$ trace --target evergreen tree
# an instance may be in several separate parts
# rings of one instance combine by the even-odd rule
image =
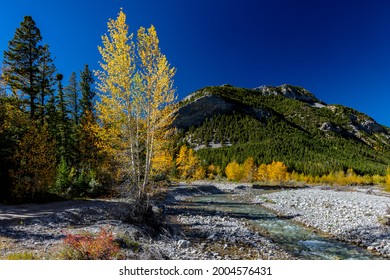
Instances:
[[[56,78],[58,86],[58,92],[57,99],[58,97],[57,108],[57,118],[58,116],[57,123],[58,133],[57,137],[58,145],[58,159],[64,158],[69,162],[71,155],[69,148],[69,126],[68,113],[67,111],[62,82],[63,76],[62,74],[56,74]]]
[[[0,68],[0,98],[5,97],[6,95],[6,83],[4,79],[3,72],[2,68]]]
[[[56,69],[53,63],[49,49],[49,45],[45,45],[40,48],[40,55],[37,75],[38,79],[39,87],[39,116],[41,120],[41,125],[43,125],[48,109],[46,103],[46,98],[54,94],[54,89],[53,89],[55,81],[54,77],[54,73]]]
[[[24,94],[28,95],[29,100],[30,118],[34,120],[36,107],[35,100],[39,91],[39,85],[38,70],[41,54],[40,47],[38,45],[42,38],[40,32],[31,16],[25,16],[24,19],[19,28],[17,28],[13,39],[9,42],[9,46],[8,50],[4,52],[4,75],[6,78],[8,84],[14,92],[20,91],[23,97]]]
[[[98,155],[97,140],[96,131],[93,129],[96,124],[96,118],[94,112],[94,101],[95,93],[93,85],[94,81],[93,73],[89,69],[88,65],[85,65],[84,69],[80,74],[81,79],[79,88],[81,93],[80,108],[80,125],[78,133],[78,143],[79,147],[80,155],[79,161],[82,168],[90,170],[96,169],[99,164],[98,161]]]
[[[79,91],[79,87],[77,81],[76,73],[74,72],[73,72],[70,77],[68,85],[64,88],[65,93],[65,97],[67,101],[68,105],[68,109],[70,113],[71,119],[74,127],[78,126],[79,124],[80,108]]]
[[[87,111],[93,112],[93,100],[96,94],[93,88],[94,78],[93,74],[89,69],[88,65],[85,65],[84,69],[81,73],[81,79],[80,86],[82,98],[81,101],[81,116],[84,117],[87,113]]]

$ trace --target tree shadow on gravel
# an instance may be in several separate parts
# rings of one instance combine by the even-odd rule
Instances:
[[[151,213],[147,220],[141,223],[138,217],[134,216],[134,207],[131,203],[119,201],[91,200],[73,200],[71,201],[64,201],[41,204],[9,205],[0,205],[0,237],[6,237],[18,240],[22,240],[31,239],[36,241],[40,241],[63,238],[65,234],[55,234],[60,229],[65,229],[91,226],[105,220],[112,221],[119,221],[120,223],[134,225],[140,228],[141,231],[151,235],[155,235],[164,230],[164,219],[159,211]]]
[[[183,202],[181,207],[178,207],[169,209],[167,213],[172,216],[196,216],[194,215],[207,217],[208,216],[212,216],[227,217],[235,219],[258,220],[264,220],[287,219],[292,219],[300,215],[282,215],[280,216],[256,214],[248,213],[244,213],[240,211],[232,211],[232,209],[236,208],[238,209],[256,204],[256,203],[227,202],[226,202]],[[219,209],[207,209],[210,205],[215,206],[219,208],[229,208],[229,210]]]

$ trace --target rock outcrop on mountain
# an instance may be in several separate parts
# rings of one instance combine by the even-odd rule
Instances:
[[[324,103],[318,99],[311,93],[305,89],[300,87],[284,84],[280,86],[261,86],[254,89],[255,90],[260,91],[262,95],[266,96],[269,95],[280,95],[287,98],[294,99],[305,102],[314,104],[317,103],[326,105]]]
[[[177,112],[177,117],[174,121],[173,125],[180,129],[186,129],[192,126],[197,126],[201,124],[206,120],[219,115],[230,114],[234,112],[246,114],[252,116],[257,119],[261,120],[259,119],[270,117],[272,114],[271,110],[265,110],[260,108],[256,108],[242,104],[235,103],[225,99],[222,97],[210,94],[208,94],[198,98],[191,102],[179,108]]]

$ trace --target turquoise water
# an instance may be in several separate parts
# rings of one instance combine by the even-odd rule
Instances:
[[[191,201],[194,207],[198,207],[207,211],[216,211],[223,212],[225,216],[229,216],[235,218],[241,218],[250,223],[261,232],[266,232],[269,237],[278,245],[298,258],[307,260],[314,259],[332,260],[333,259],[356,259],[360,260],[377,259],[381,259],[363,248],[343,242],[315,233],[313,230],[292,221],[290,217],[280,217],[258,204],[252,203],[253,198],[257,195],[261,195],[262,191],[254,190],[249,195],[241,196],[235,196],[231,194],[226,194],[210,195],[194,197]]]

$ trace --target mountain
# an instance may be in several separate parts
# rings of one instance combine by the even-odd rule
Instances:
[[[181,143],[185,142],[196,150],[199,156],[205,164],[212,164],[224,167],[234,159],[242,163],[247,157],[252,156],[257,163],[269,163],[275,160],[282,161],[292,170],[313,175],[321,175],[334,171],[345,170],[352,167],[358,174],[383,174],[390,163],[390,129],[377,123],[374,119],[365,114],[341,105],[329,105],[319,99],[304,88],[290,85],[272,86],[263,86],[252,89],[238,88],[227,85],[202,88],[188,96],[180,102],[173,125],[179,132]]]

